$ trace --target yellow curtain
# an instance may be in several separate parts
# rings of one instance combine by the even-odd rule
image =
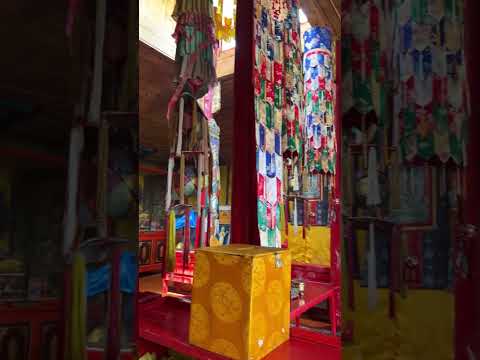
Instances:
[[[297,234],[294,233],[294,225],[289,224],[288,236],[284,232],[282,237],[288,241],[288,246],[291,251],[293,261],[324,266],[330,266],[330,228],[319,226],[311,226],[310,229],[306,231],[306,239],[303,238],[303,228],[299,225]]]
[[[374,311],[368,311],[367,287],[360,287],[359,281],[354,281],[355,311],[351,311],[348,306],[346,287],[342,287],[342,316],[346,325],[352,319],[354,324],[354,340],[359,338],[358,342],[343,345],[342,354],[344,359],[397,359],[401,360],[430,359],[453,360],[453,330],[454,314],[452,310],[454,305],[454,298],[452,294],[446,291],[436,290],[408,290],[408,296],[404,298],[397,294],[395,298],[397,320],[392,321],[388,316],[389,308],[389,289],[378,289],[378,304]],[[368,239],[368,233],[362,230],[356,232],[358,257],[360,264],[366,256],[365,250]],[[379,349],[384,349],[383,353],[379,353]]]

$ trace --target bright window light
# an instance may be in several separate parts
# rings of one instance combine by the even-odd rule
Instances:
[[[302,9],[299,10],[299,15],[300,23],[303,24],[308,22],[308,19]]]
[[[235,48],[236,42],[235,44],[235,39],[232,39],[228,41],[222,41],[221,50],[224,51],[229,50]]]

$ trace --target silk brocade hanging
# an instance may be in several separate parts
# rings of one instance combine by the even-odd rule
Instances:
[[[307,169],[311,173],[334,173],[336,152],[334,113],[334,90],[332,44],[332,37],[329,29],[322,27],[313,27],[304,33],[304,95],[305,117],[304,132]]]
[[[284,156],[287,160],[287,165],[292,166],[302,155],[302,103],[303,91],[299,7],[296,0],[256,0],[254,12],[254,24],[255,58],[253,78],[255,93],[255,105],[257,157],[257,211],[261,246],[281,247],[281,207],[283,206]]]

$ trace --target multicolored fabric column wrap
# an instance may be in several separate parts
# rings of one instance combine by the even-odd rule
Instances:
[[[281,208],[283,204],[283,158],[295,160],[302,152],[301,134],[302,100],[302,83],[299,8],[296,0],[259,1],[255,2],[254,25],[255,47],[254,51],[255,57],[253,80],[255,92],[257,163],[258,224],[260,233],[260,242],[262,246],[281,247]]]
[[[168,106],[167,117],[169,119],[172,112],[183,92],[187,91],[192,94],[195,99],[199,99],[208,92],[209,87],[214,86],[217,80],[216,76],[215,61],[215,50],[218,44],[215,36],[214,19],[214,10],[211,0],[177,0],[175,6],[172,16],[176,23],[176,27],[173,36],[177,42],[176,55],[176,61],[180,68],[177,88],[170,101]]]
[[[332,62],[332,38],[330,30],[324,27],[314,27],[304,32],[304,66],[305,130],[305,147],[308,172],[313,173],[335,173],[336,146],[334,120],[334,84]]]

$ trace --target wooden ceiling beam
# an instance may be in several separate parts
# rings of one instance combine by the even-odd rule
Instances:
[[[333,36],[338,39],[340,35],[341,31],[341,17],[339,1],[337,0],[303,0],[301,4],[302,9],[307,17],[309,22],[313,26],[325,26],[329,27],[332,31]]]

